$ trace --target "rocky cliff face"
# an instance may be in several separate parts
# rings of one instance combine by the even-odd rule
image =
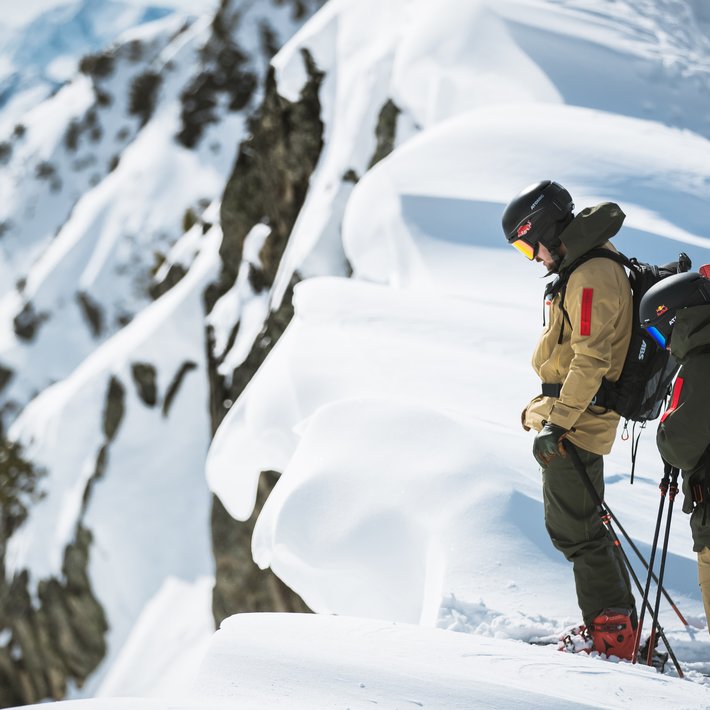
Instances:
[[[267,77],[264,100],[258,112],[250,121],[250,138],[241,145],[235,166],[224,192],[221,209],[221,222],[224,235],[220,252],[222,267],[220,278],[205,294],[208,309],[235,284],[242,261],[244,241],[255,225],[262,224],[271,229],[259,253],[259,265],[249,264],[249,281],[255,293],[266,291],[271,287],[289,235],[306,195],[310,176],[317,162],[322,146],[322,130],[318,92],[322,76],[307,53],[303,56],[310,77],[299,102],[291,103],[278,95],[272,71]],[[257,508],[251,520],[240,524],[228,515],[217,498],[213,499],[212,530],[216,569],[213,609],[216,623],[234,613],[246,611],[304,611],[305,604],[269,571],[260,571],[252,560],[250,546],[253,527],[259,511],[275,482],[273,477],[265,473],[260,481]],[[270,313],[247,358],[227,378],[218,371],[229,348],[225,348],[221,356],[215,353],[213,332],[208,328],[211,417],[214,432],[227,410],[240,394],[285,329],[292,316],[291,293],[277,309]],[[236,322],[232,338],[240,326]]]
[[[125,375],[110,375],[102,392],[100,432],[73,529],[58,572],[38,578],[31,569],[15,566],[10,573],[6,565],[7,543],[48,491],[51,478],[7,431],[36,390],[20,386],[25,373],[0,355],[0,406],[5,424],[0,432],[0,707],[64,698],[69,684],[81,688],[106,657],[112,623],[91,576],[91,561],[96,552],[90,518],[93,498],[110,473],[115,443],[130,419],[133,400],[167,420],[185,379],[198,375],[208,379],[210,410],[196,414],[213,430],[286,327],[291,316],[290,299],[267,317],[246,359],[228,375],[224,375],[224,352],[218,350],[208,318],[213,306],[234,284],[241,265],[245,238],[255,225],[269,226],[269,235],[250,267],[249,282],[255,294],[267,293],[287,239],[307,191],[308,180],[321,152],[322,136],[318,91],[322,76],[308,56],[303,56],[310,78],[299,101],[291,103],[278,96],[272,72],[264,73],[269,59],[284,39],[284,25],[294,28],[322,4],[322,0],[271,0],[255,17],[251,3],[223,0],[197,53],[198,60],[186,81],[179,81],[182,46],[195,39],[189,24],[167,34],[168,49],[134,39],[83,58],[79,67],[90,88],[85,108],[70,116],[52,161],[37,159],[36,184],[50,195],[72,194],[53,215],[59,240],[84,191],[99,187],[116,169],[129,147],[173,95],[179,100],[179,119],[172,129],[176,148],[202,154],[219,168],[225,151],[237,156],[223,191],[221,215],[224,233],[216,279],[203,291],[207,369],[185,355],[182,367],[168,377],[154,361],[136,358]],[[260,572],[251,560],[250,541],[254,520],[237,524],[214,499],[211,517],[215,572],[214,615],[216,623],[236,611],[306,610],[305,604],[269,572]],[[140,264],[133,256],[115,272],[130,275],[136,309],[121,320],[101,301],[102,289],[78,291],[73,302],[90,338],[97,346],[122,330],[147,306],[175,289],[191,269],[191,259],[169,260],[170,230],[157,228],[163,245]],[[64,302],[56,309],[35,304],[42,300],[25,291],[24,273],[31,268],[37,252],[13,260],[18,278],[12,327],[21,353],[42,351],[45,325],[61,321]],[[173,220],[200,236],[210,230],[214,219],[202,212],[210,200],[175,202]],[[239,147],[220,134],[220,128],[232,116],[245,116],[248,137]],[[28,130],[18,124],[0,164],[11,168]],[[260,505],[276,479],[266,471],[260,486]],[[242,42],[245,22],[259,30],[257,43]],[[120,95],[121,63],[131,65],[130,79]],[[99,172],[96,159],[110,148],[112,157]],[[269,7],[281,14],[278,28],[269,23]],[[5,223],[9,231],[22,225],[10,218]],[[16,235],[8,234],[4,245],[11,247]],[[241,325],[233,322],[233,340]],[[39,382],[45,374],[29,373]]]
[[[280,96],[270,59],[284,40],[325,0],[274,0],[262,3],[223,0],[205,32],[189,22],[174,23],[153,38],[136,37],[81,59],[78,86],[68,86],[84,102],[67,113],[50,156],[30,148],[44,126],[34,119],[16,127],[0,152],[0,169],[21,176],[20,168],[35,175],[30,193],[18,191],[18,208],[5,221],[4,246],[14,259],[1,264],[17,281],[0,314],[16,337],[13,347],[0,353],[0,707],[64,698],[70,684],[81,689],[127,637],[118,635],[96,574],[99,500],[127,486],[127,459],[162,470],[166,446],[179,462],[204,444],[191,433],[205,426],[205,445],[293,318],[292,289],[302,276],[295,270],[287,288],[275,298],[278,269],[325,147],[321,94],[327,77],[307,50],[300,53],[305,79],[298,98]],[[268,570],[260,571],[251,558],[251,537],[258,514],[278,477],[275,471],[261,473],[255,511],[245,523],[234,520],[215,496],[205,513],[213,558],[200,565],[214,569],[213,612],[215,626],[232,613],[255,611],[308,611],[306,604]],[[55,480],[68,476],[80,497],[53,572],[18,561],[16,538],[47,499],[56,498]],[[24,411],[50,383],[71,378],[83,382],[70,411],[95,413],[63,435],[81,442],[73,458],[58,462],[42,431]],[[177,301],[195,289],[198,310],[186,344],[165,358],[159,349],[161,318],[186,318],[182,310],[161,312],[162,301]],[[386,156],[394,147],[398,108],[386,100],[374,126],[367,122],[370,148],[358,172]],[[162,162],[182,167],[152,184],[136,154],[153,148],[156,139],[163,141],[153,169],[161,170]],[[116,217],[108,207],[120,201],[120,185],[140,179],[145,199]],[[233,300],[258,304],[257,322],[224,305]],[[190,484],[206,488],[199,450],[188,471]],[[104,355],[79,378],[73,376],[104,344],[121,357]],[[111,239],[103,237],[108,226],[123,219],[132,225]],[[168,192],[169,207],[156,222],[150,208]],[[137,323],[150,310],[155,331],[143,336]],[[181,399],[189,389],[194,402],[208,401],[203,412]],[[358,181],[356,170],[342,170],[342,185]],[[195,185],[221,171],[222,179],[212,186]],[[193,277],[201,259],[211,264],[201,277]],[[64,250],[62,259],[41,260],[54,249]],[[60,407],[47,421],[71,419]],[[176,443],[181,421],[191,437]],[[56,96],[49,112],[56,118],[62,105]],[[138,459],[126,458],[126,446],[138,450]],[[136,420],[146,436],[134,441]],[[137,478],[135,491],[141,496],[145,479]],[[187,515],[200,519],[188,500]],[[206,166],[210,169],[196,176],[189,171]],[[109,253],[109,268],[97,269]],[[181,344],[186,325],[178,322]],[[20,420],[19,434],[9,429]]]
[[[66,692],[68,679],[81,684],[97,666],[106,653],[105,633],[109,627],[102,608],[94,595],[87,572],[87,566],[92,540],[91,532],[79,523],[76,527],[74,540],[65,550],[61,576],[41,580],[36,589],[36,598],[32,598],[29,574],[26,569],[8,579],[5,573],[5,542],[26,518],[28,508],[41,496],[40,487],[43,473],[25,459],[19,446],[4,439],[0,443],[0,488],[2,496],[0,543],[0,638],[0,706],[7,707],[48,698],[62,699]],[[105,428],[118,423],[107,413]]]

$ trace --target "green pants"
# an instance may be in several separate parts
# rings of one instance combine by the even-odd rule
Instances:
[[[635,603],[627,570],[620,553],[609,538],[602,523],[596,506],[569,457],[556,456],[542,471],[543,479],[543,496],[546,528],[554,545],[572,563],[578,603],[587,627],[602,610],[612,608],[628,609],[635,618]],[[603,457],[578,448],[579,455],[594,486],[602,501],[604,496]]]

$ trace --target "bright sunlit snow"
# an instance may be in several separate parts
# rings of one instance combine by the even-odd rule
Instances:
[[[220,230],[186,232],[169,257],[185,265],[197,254],[185,279],[103,344],[26,409],[13,430],[48,466],[58,441],[67,442],[51,471],[54,490],[10,542],[8,563],[37,575],[55,571],[103,437],[100,411],[111,374],[126,384],[126,417],[109,454],[123,476],[97,482],[89,520],[99,540],[91,574],[113,624],[110,656],[92,681],[73,695],[107,699],[65,704],[66,708],[258,708],[710,707],[710,647],[686,516],[675,510],[665,584],[690,624],[686,628],[666,604],[660,619],[688,680],[626,663],[556,652],[559,633],[580,621],[570,567],[550,542],[544,527],[539,471],[531,455],[532,437],[520,428],[520,412],[540,388],[528,362],[543,323],[543,268],[506,248],[499,226],[505,203],[527,183],[551,177],[571,190],[578,209],[606,200],[619,202],[628,219],[615,244],[629,256],[661,264],[686,250],[696,267],[710,261],[710,18],[703,3],[690,0],[408,0],[331,0],[274,58],[280,91],[294,101],[306,80],[301,50],[307,47],[326,76],[320,92],[325,145],[270,296],[279,303],[294,273],[304,278],[294,291],[295,318],[210,441],[206,414],[202,291],[217,270]],[[252,515],[260,472],[274,469],[282,476],[259,516],[252,542],[255,562],[271,569],[307,602],[316,615],[236,614],[209,636],[208,492],[201,487],[207,445],[206,481],[233,517],[244,521]],[[78,204],[73,219],[39,261],[27,288],[48,298],[64,257],[74,256],[72,276],[91,289],[108,266],[119,223],[130,217],[111,201],[112,181],[124,195],[152,154],[162,169],[148,173],[150,198],[163,202],[143,217],[180,218],[170,207],[170,171],[197,169],[188,156],[154,152],[150,124],[119,172]],[[642,439],[634,485],[629,485],[631,443],[619,440],[606,462],[607,501],[641,551],[649,556],[662,472],[651,423]],[[229,369],[242,361],[267,312],[266,300],[252,293],[245,271],[207,318],[222,352],[237,316],[243,320],[228,356]],[[190,363],[169,419],[140,402],[130,378],[132,362],[159,362],[161,403],[180,364]],[[372,169],[378,115],[388,98],[399,107],[395,151]],[[260,224],[248,236],[244,261],[255,260],[269,228]],[[164,535],[153,559],[131,556],[153,535]],[[207,169],[197,181],[214,185],[221,171]],[[115,294],[96,288],[102,302]],[[160,121],[175,120],[167,107]],[[359,182],[342,179],[351,170]]]

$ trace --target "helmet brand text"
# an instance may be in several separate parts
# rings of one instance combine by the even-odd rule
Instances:
[[[544,198],[544,193],[539,195],[535,201],[531,204],[530,208],[531,210],[535,208]]]

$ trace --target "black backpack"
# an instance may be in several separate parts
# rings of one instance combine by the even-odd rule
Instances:
[[[552,298],[559,293],[561,306],[564,316],[559,341],[561,342],[565,318],[569,323],[569,317],[564,308],[564,297],[568,280],[574,270],[583,263],[593,258],[608,258],[628,268],[633,298],[632,336],[619,381],[612,383],[603,378],[602,384],[591,404],[614,410],[626,420],[625,429],[629,421],[639,422],[644,426],[646,422],[657,418],[660,414],[679,366],[669,352],[658,347],[649,334],[640,326],[639,307],[641,299],[648,289],[660,280],[674,274],[688,271],[691,267],[691,261],[687,254],[680,252],[678,261],[661,266],[650,265],[605,248],[595,248],[578,258],[562,271],[556,280],[549,284],[545,292],[546,298]]]

